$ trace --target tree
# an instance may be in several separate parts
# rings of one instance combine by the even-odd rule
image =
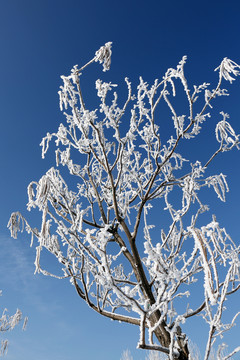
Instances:
[[[121,357],[121,360],[133,360],[133,359],[129,350],[128,349],[124,351]]]
[[[163,353],[160,353],[156,351],[150,351],[148,354],[148,355],[145,360],[166,360],[166,355],[163,355]]]
[[[60,106],[66,118],[66,124],[61,124],[56,133],[46,135],[41,142],[43,159],[48,149],[51,139],[56,139],[56,167],[65,166],[72,176],[70,183],[75,189],[71,190],[58,169],[53,167],[37,182],[31,182],[28,188],[28,209],[37,208],[42,212],[41,230],[34,229],[19,212],[12,214],[9,223],[13,238],[25,228],[32,237],[31,245],[36,241],[36,272],[61,278],[69,278],[77,293],[94,311],[109,318],[138,326],[140,330],[139,348],[159,351],[168,355],[169,359],[185,360],[190,358],[187,335],[183,332],[184,324],[188,319],[200,314],[209,326],[209,334],[204,359],[208,359],[212,345],[216,339],[233,326],[239,312],[228,325],[221,321],[226,299],[239,289],[239,248],[220,225],[214,215],[205,223],[208,206],[203,203],[199,191],[212,186],[220,200],[225,201],[225,194],[228,189],[225,174],[207,175],[215,158],[222,153],[239,147],[239,139],[229,122],[229,115],[221,111],[221,119],[216,125],[216,150],[203,164],[196,160],[190,164],[178,151],[182,144],[190,142],[200,134],[202,126],[211,116],[213,102],[216,97],[227,95],[227,90],[221,88],[223,80],[232,82],[239,73],[239,65],[225,57],[217,69],[219,76],[215,89],[209,89],[210,84],[206,83],[190,88],[184,74],[185,55],[175,69],[169,68],[161,80],[156,80],[150,87],[141,77],[135,96],[129,79],[125,79],[128,91],[124,105],[118,105],[118,94],[112,91],[117,85],[96,80],[96,89],[100,104],[97,109],[89,110],[85,105],[80,82],[83,69],[95,62],[102,62],[104,71],[109,70],[111,59],[111,43],[107,43],[96,52],[94,58],[81,68],[74,66],[69,76],[62,76],[63,84],[59,90]],[[53,274],[40,267],[40,255],[44,248],[51,253],[63,267],[63,275]],[[172,135],[166,140],[160,131],[161,119],[158,109],[162,103],[167,105],[173,129]],[[175,109],[174,98],[180,90],[180,85],[185,95],[187,105],[185,116]],[[169,223],[157,224],[156,231],[151,223],[154,214],[152,208],[159,213],[163,210],[168,214]],[[197,281],[202,287],[202,301],[194,308],[191,291]],[[178,305],[181,298],[185,298],[180,310]],[[228,359],[219,354],[219,359]]]
[[[149,350],[148,355],[145,359],[146,360],[166,360],[166,355],[163,355],[163,353],[159,353],[158,351],[150,351]],[[120,360],[133,360],[133,356],[132,358],[131,353],[129,350],[125,350],[122,355],[122,356]]]
[[[188,343],[189,353],[190,353],[189,358],[193,360],[200,360],[201,358],[200,352],[197,346],[193,343],[192,344],[191,339]],[[149,351],[147,357],[146,356],[145,360],[165,360],[167,359],[167,355],[159,352],[157,351]],[[131,353],[129,350],[125,350],[122,355],[122,356],[120,360],[133,360]],[[216,355],[214,349],[212,349],[209,358],[209,360],[216,360],[218,355]],[[224,350],[220,348],[219,350],[221,351]]]
[[[7,309],[5,309],[2,314],[1,318],[0,319],[0,332],[7,332],[13,330],[16,325],[18,325],[22,318],[22,313],[18,308],[15,314],[10,316],[7,313]],[[2,356],[7,352],[8,346],[8,340],[6,339],[1,341],[0,354],[0,356]],[[23,329],[27,328],[26,327],[27,321],[28,320],[26,316],[24,320]],[[0,296],[2,294],[1,290],[0,292]]]

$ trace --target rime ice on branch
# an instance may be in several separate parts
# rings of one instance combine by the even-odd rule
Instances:
[[[60,124],[56,133],[48,134],[42,141],[42,157],[46,154],[50,141],[54,138],[56,145],[56,164],[65,166],[76,181],[76,188],[71,190],[57,168],[52,168],[37,182],[32,182],[28,188],[29,200],[27,209],[38,208],[42,213],[42,224],[39,230],[33,229],[20,213],[12,214],[9,224],[13,237],[25,227],[32,236],[32,244],[36,244],[36,271],[48,275],[60,277],[41,268],[40,256],[43,249],[48,250],[58,260],[63,271],[62,278],[69,278],[77,293],[93,310],[109,318],[137,325],[140,330],[139,348],[162,351],[171,359],[190,360],[187,334],[183,334],[183,325],[189,318],[200,314],[210,327],[204,360],[208,359],[211,348],[216,338],[232,327],[238,314],[227,324],[222,323],[222,314],[227,297],[239,290],[239,248],[220,225],[214,215],[209,217],[209,222],[202,227],[201,214],[208,210],[208,206],[202,203],[200,190],[205,187],[211,187],[223,202],[228,189],[225,174],[204,175],[216,156],[235,147],[239,149],[239,138],[228,121],[229,116],[221,111],[216,128],[216,150],[203,164],[197,159],[191,165],[178,151],[179,145],[196,137],[211,116],[213,101],[218,96],[227,95],[227,90],[221,88],[223,80],[233,82],[233,77],[238,75],[239,65],[225,58],[218,69],[219,79],[216,87],[210,90],[208,82],[190,89],[184,74],[185,56],[175,68],[168,69],[161,80],[157,80],[150,86],[141,78],[135,93],[129,80],[125,79],[127,90],[125,102],[122,106],[118,105],[118,96],[115,84],[96,80],[96,94],[99,99],[99,107],[93,110],[86,108],[80,82],[84,68],[97,61],[103,64],[103,71],[108,70],[111,62],[111,43],[107,43],[96,53],[94,58],[81,68],[75,65],[69,76],[62,76],[63,84],[59,90],[60,106],[66,118],[66,124]],[[165,102],[169,110],[169,126],[173,125],[173,135],[165,142],[160,131],[161,122],[158,115],[158,104]],[[179,79],[188,103],[185,114],[178,113],[173,104],[173,97],[178,95]],[[169,224],[157,224],[158,236],[151,223],[152,208],[158,212],[165,211],[169,216]],[[191,291],[197,281],[204,284],[198,296],[200,302],[196,308],[193,304]],[[195,113],[195,103],[200,99],[201,107],[199,112]],[[182,297],[186,306],[176,306]],[[180,201],[171,200],[178,197]]]

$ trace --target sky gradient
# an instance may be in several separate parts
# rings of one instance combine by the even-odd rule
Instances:
[[[225,56],[240,64],[239,34],[240,30],[239,14],[240,6],[236,1],[175,1],[150,0],[146,1],[74,0],[0,0],[0,118],[1,128],[0,155],[1,167],[0,190],[0,289],[4,290],[1,299],[1,308],[7,307],[11,314],[19,307],[29,319],[27,330],[23,333],[19,327],[9,334],[10,346],[6,360],[69,360],[73,359],[92,360],[119,360],[124,349],[129,348],[136,360],[144,360],[144,351],[135,349],[138,341],[138,329],[124,324],[115,323],[94,313],[82,302],[68,282],[33,274],[35,254],[34,248],[30,248],[27,233],[20,236],[18,240],[12,240],[6,226],[11,212],[19,210],[34,222],[39,223],[38,213],[30,214],[26,210],[28,184],[33,180],[38,180],[50,167],[55,165],[54,148],[42,161],[40,143],[45,133],[55,131],[64,118],[59,109],[58,90],[61,83],[60,75],[69,73],[74,64],[82,65],[93,57],[96,50],[110,40],[113,44],[112,69],[106,74],[102,73],[100,65],[94,64],[92,72],[85,74],[85,91],[89,96],[86,101],[91,102],[91,85],[99,77],[123,85],[126,75],[134,84],[140,75],[150,83],[156,78],[161,78],[168,67],[175,67],[183,55],[188,55],[186,74],[193,84],[199,84],[205,81],[214,84],[219,80],[213,71]],[[215,164],[216,172],[227,174],[230,188],[226,204],[213,200],[218,216],[235,241],[239,242],[239,153],[235,150],[218,158]],[[216,112],[223,110],[231,115],[231,123],[236,132],[240,132],[239,118],[240,78],[232,85],[226,84],[231,97],[216,100]],[[239,310],[239,295],[232,300],[231,312]],[[239,345],[236,335],[229,338],[232,347]],[[200,156],[213,144],[206,142]],[[201,340],[195,331],[193,341]],[[51,266],[50,258],[45,261]],[[208,136],[207,128],[204,135]]]

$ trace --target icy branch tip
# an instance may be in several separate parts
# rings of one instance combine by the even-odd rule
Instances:
[[[219,67],[216,68],[215,71],[219,70],[220,79],[222,76],[225,80],[230,81],[231,84],[235,79],[229,74],[234,74],[232,75],[237,76],[240,74],[238,70],[236,69],[240,69],[240,67],[238,64],[231,60],[226,57],[222,60],[222,61]]]
[[[111,50],[112,42],[108,42],[97,51],[96,50],[95,57],[95,62],[99,61],[100,64],[104,63],[103,64],[103,71],[106,71],[110,69],[111,61],[111,56],[112,52]]]

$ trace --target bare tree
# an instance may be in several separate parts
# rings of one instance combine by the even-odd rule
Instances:
[[[166,360],[166,355],[157,351],[149,351],[147,357],[146,356],[145,360]],[[122,356],[120,360],[133,360],[133,356],[132,358],[131,353],[129,350],[124,350]],[[196,360],[198,360],[197,358]]]
[[[216,97],[226,95],[228,91],[221,87],[224,80],[232,82],[239,73],[239,65],[225,57],[217,69],[219,76],[217,84],[212,90],[207,82],[190,89],[184,74],[185,55],[175,69],[169,68],[161,80],[156,80],[150,87],[141,77],[135,95],[129,80],[125,79],[128,91],[124,105],[118,105],[118,94],[112,91],[117,85],[97,80],[96,89],[100,104],[97,109],[89,110],[85,104],[80,82],[83,69],[95,62],[102,62],[104,71],[109,70],[111,59],[111,43],[107,43],[96,52],[92,60],[82,67],[74,66],[69,76],[62,76],[63,84],[59,90],[60,106],[66,118],[66,124],[60,124],[58,131],[43,138],[42,143],[42,158],[46,155],[51,139],[56,139],[56,166],[65,166],[73,177],[70,184],[76,188],[71,190],[57,168],[52,168],[37,182],[33,181],[28,188],[28,209],[37,208],[42,212],[42,224],[39,230],[32,228],[19,212],[12,214],[9,224],[13,238],[25,228],[32,236],[31,246],[36,238],[36,272],[62,278],[69,278],[77,293],[93,310],[106,317],[138,326],[140,331],[139,348],[162,351],[171,359],[185,360],[190,358],[187,338],[182,329],[187,319],[200,314],[209,326],[209,332],[204,359],[208,359],[212,345],[216,339],[232,327],[239,313],[227,324],[222,323],[222,314],[226,299],[239,289],[239,249],[213,214],[204,226],[201,217],[209,208],[201,201],[200,192],[204,187],[212,187],[220,200],[225,201],[225,194],[228,189],[225,174],[207,175],[216,156],[239,146],[239,139],[229,122],[229,115],[221,111],[219,121],[216,125],[216,150],[202,163],[196,160],[190,164],[178,151],[184,142],[190,142],[200,133],[202,125],[211,117],[212,105]],[[61,264],[63,275],[52,274],[40,267],[40,256],[43,249],[48,250]],[[169,126],[173,126],[173,134],[164,141],[164,132],[160,131],[163,120],[158,109],[162,102],[169,111]],[[168,215],[169,223],[152,225],[151,208],[159,214],[164,210]],[[187,103],[184,115],[178,110],[174,98],[182,87]],[[203,286],[199,296],[199,305],[193,309],[191,292],[197,280]],[[177,305],[180,298],[186,298],[184,308]]]
[[[149,351],[149,352],[146,358],[144,359],[147,360],[166,360],[166,355],[164,355],[164,354],[157,351]]]
[[[3,333],[13,330],[16,325],[18,325],[22,318],[22,313],[18,308],[14,315],[9,315],[7,314],[7,310],[6,308],[3,312],[1,317],[0,318],[0,332]],[[7,353],[8,347],[8,341],[6,338],[5,340],[1,340],[0,352],[0,356],[2,356]],[[27,322],[27,317],[25,317],[23,327],[23,329],[25,329]],[[0,292],[0,296],[2,294],[1,290]]]
[[[191,339],[188,341],[189,355],[189,359],[192,360],[201,360],[202,358],[199,349],[196,344],[192,343]],[[146,357],[145,360],[165,360],[167,359],[167,355],[160,352],[151,350]],[[209,356],[209,360],[213,360],[220,359],[224,356],[223,353],[225,346],[219,348],[218,354],[216,354],[216,352],[214,348],[212,348]],[[129,350],[124,350],[122,356],[120,360],[133,360],[133,356],[132,358],[131,353]]]
[[[121,357],[121,360],[133,360],[132,355],[131,357],[131,353],[128,349],[124,351],[123,352],[123,353]]]

